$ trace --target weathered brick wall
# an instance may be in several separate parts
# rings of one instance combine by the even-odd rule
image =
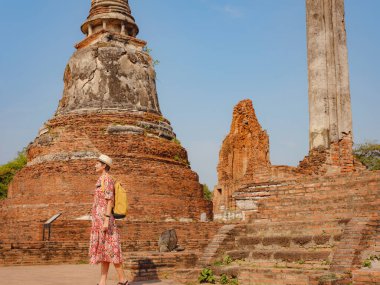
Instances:
[[[366,268],[368,269],[357,270],[353,272],[353,283],[351,284],[360,285],[376,285],[380,284],[380,271],[375,269],[373,270]]]
[[[36,221],[32,222],[30,221],[24,222],[8,220],[4,220],[0,222],[0,227],[4,229],[0,233],[0,244],[16,242],[33,242],[42,240],[42,235],[43,221]],[[19,230],[22,229],[22,231]]]
[[[76,218],[88,214],[91,208],[92,198],[91,194],[94,190],[97,177],[93,170],[97,154],[106,153],[114,159],[114,166],[111,173],[114,177],[121,181],[128,191],[130,208],[128,218],[132,220],[149,221],[190,219],[199,220],[202,212],[211,217],[211,203],[204,200],[203,191],[196,173],[192,171],[188,165],[187,154],[185,149],[175,142],[159,137],[156,129],[148,129],[143,133],[138,134],[128,133],[109,133],[109,128],[115,125],[126,125],[137,124],[142,121],[153,124],[161,122],[161,117],[150,114],[131,116],[114,114],[102,115],[60,116],[50,121],[46,125],[47,131],[38,138],[28,150],[28,166],[18,173],[10,186],[9,197],[2,210],[4,216],[17,220],[45,220],[59,212],[63,212],[63,218],[69,219]]]
[[[262,200],[259,204],[259,211],[257,214],[261,219],[280,220],[290,220],[307,219],[312,220],[337,218],[338,219],[357,217],[371,217],[378,211],[380,204],[380,171],[375,171],[371,172],[358,172],[327,177],[306,178],[302,180],[289,181],[275,186],[269,186],[267,189],[271,194],[269,198]]]
[[[337,141],[331,142],[328,148],[323,146],[311,149],[308,155],[300,163],[298,167],[280,166],[272,166],[269,160],[269,142],[268,135],[262,129],[256,117],[251,100],[243,100],[237,104],[234,110],[230,133],[223,142],[219,157],[218,174],[218,184],[214,191],[213,204],[214,218],[224,220],[245,219],[244,213],[248,210],[255,211],[258,206],[249,198],[243,196],[250,196],[249,191],[250,185],[282,184],[286,181],[295,180],[302,185],[302,180],[310,177],[331,176],[359,171],[365,171],[365,167],[355,160],[352,151],[353,142],[351,133],[344,135]]]
[[[243,100],[236,105],[234,109],[230,132],[224,140],[219,154],[218,173],[218,184],[214,191],[213,203],[214,205],[214,213],[218,214],[226,209],[233,209],[235,206],[232,196],[236,189],[235,185],[240,181],[248,178],[252,178],[257,171],[267,172],[270,168],[269,153],[269,138],[265,130],[262,129],[257,119],[251,100]]]
[[[122,247],[126,260],[126,266],[129,266],[132,271],[137,269],[138,263],[151,258],[156,267],[162,267],[164,271],[171,269],[180,268],[186,269],[182,265],[187,262],[194,266],[201,252],[207,245],[222,225],[218,223],[209,222],[205,223],[187,222],[188,223],[172,222],[135,222],[117,221],[118,227],[120,232]],[[37,223],[29,225],[25,233],[29,232],[29,236],[19,235],[14,231],[10,234],[0,235],[0,265],[31,264],[54,264],[84,262],[88,261],[88,251],[91,225],[91,221],[58,220],[51,225],[51,235],[49,241],[42,241],[42,224]],[[178,243],[186,250],[178,255],[168,254],[158,254],[158,240],[161,233],[169,229],[175,229],[178,237]],[[149,264],[147,268],[140,264],[142,270],[148,270]],[[27,226],[25,222],[17,226]],[[8,226],[5,223],[0,226]]]
[[[310,150],[309,155],[304,158],[300,163],[298,168],[300,173],[311,175],[330,175],[335,174],[352,172],[356,171],[365,170],[365,167],[359,162],[355,161],[352,149],[353,147],[352,135],[350,134],[344,136],[340,141],[330,143],[330,148],[325,148],[321,147]]]
[[[139,222],[117,221],[118,226],[122,240],[124,250],[129,251],[158,251],[158,240],[161,233],[169,229],[175,229],[177,234],[179,244],[187,250],[200,250],[204,248],[222,225],[218,223],[211,222],[203,223],[195,223],[191,222],[187,223],[175,222]],[[51,241],[86,241],[89,239],[91,227],[91,221],[58,221],[52,224],[51,233]]]

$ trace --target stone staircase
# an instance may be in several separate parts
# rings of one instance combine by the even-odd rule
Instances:
[[[249,224],[235,227],[233,242],[223,242],[218,249],[213,249],[217,254],[207,261],[217,275],[225,274],[234,277],[238,277],[241,284],[282,284],[289,284],[293,285],[300,284],[311,284],[312,280],[316,280],[329,273],[335,250],[341,240],[348,220],[319,221],[311,222],[301,221],[295,221],[283,222],[263,220],[256,220]],[[221,265],[224,256],[228,256],[234,261],[228,265]]]
[[[361,268],[353,271],[353,276],[352,280],[354,285],[380,285],[380,261],[372,260],[370,268]],[[380,257],[380,218],[378,217],[375,219],[373,219],[371,224],[373,232],[373,239],[367,239],[367,243],[365,243],[367,249],[364,255],[362,255],[361,261],[370,257],[370,255]]]
[[[256,221],[248,225],[245,234],[236,238],[234,250],[227,250],[226,253],[234,259],[243,258],[247,260],[258,261],[268,261],[305,264],[324,263],[329,264],[332,259],[332,250],[341,238],[343,230],[341,225],[337,222],[333,221],[330,225],[324,227],[324,223],[316,223],[312,224],[304,222],[293,222],[289,223],[260,221]]]
[[[230,243],[234,241],[234,236],[237,232],[233,230],[236,228],[236,225],[224,225],[219,229],[217,233],[209,244],[208,244],[198,262],[199,266],[205,266],[211,263],[211,262],[215,258],[218,253],[218,249],[220,252],[220,246],[222,243],[226,244],[229,240],[229,244]]]
[[[218,254],[208,261],[213,270],[219,274],[225,274],[238,277],[240,282],[244,284],[261,285],[291,285],[356,284],[355,274],[364,281],[362,276],[366,274],[373,279],[379,274],[376,270],[365,270],[365,274],[361,268],[363,252],[378,252],[380,243],[373,242],[373,238],[378,239],[380,235],[376,228],[380,206],[380,176],[378,172],[366,172],[325,177],[311,177],[303,180],[285,181],[275,186],[270,183],[260,183],[261,191],[266,193],[266,198],[258,201],[256,211],[250,215],[250,220],[246,226],[235,233],[234,241],[227,239],[219,245],[219,249],[214,249]],[[235,261],[228,265],[220,265],[222,258],[227,255]],[[380,284],[380,279],[376,283],[357,283],[360,284]]]

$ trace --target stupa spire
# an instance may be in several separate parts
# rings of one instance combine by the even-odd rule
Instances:
[[[91,7],[89,15],[87,19],[84,23],[81,28],[82,32],[88,36],[92,35],[94,33],[104,30],[134,37],[138,34],[139,30],[134,18],[131,14],[131,10],[129,5],[128,0],[91,0]]]

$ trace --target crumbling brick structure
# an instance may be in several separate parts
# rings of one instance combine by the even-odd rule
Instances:
[[[36,139],[27,148],[28,165],[16,175],[9,188],[8,198],[0,203],[0,224],[4,230],[0,235],[0,265],[23,264],[53,264],[82,262],[87,260],[90,223],[89,216],[97,177],[93,167],[100,152],[109,155],[114,161],[111,174],[123,184],[128,191],[129,207],[127,219],[118,222],[122,238],[122,245],[130,280],[145,280],[194,265],[203,249],[221,225],[205,222],[212,218],[212,203],[204,199],[203,192],[198,176],[190,167],[186,150],[180,144],[169,122],[161,113],[156,88],[156,75],[153,62],[145,42],[136,38],[139,29],[133,17],[127,0],[92,0],[90,14],[81,29],[87,37],[76,45],[77,49],[69,60],[64,73],[64,90],[55,115],[42,126]],[[169,229],[177,229],[180,244],[186,249],[183,253],[155,254],[158,238],[162,232]],[[49,218],[60,212],[60,217],[51,224],[43,225]]]
[[[211,217],[211,204],[203,199],[203,191],[196,173],[191,170],[186,151],[178,142],[169,121],[161,114],[156,88],[156,76],[151,56],[144,48],[147,43],[136,38],[138,28],[133,18],[127,1],[121,0],[110,1],[93,0],[89,16],[81,30],[88,36],[76,46],[77,50],[67,64],[64,75],[64,92],[55,115],[43,125],[37,137],[27,150],[28,166],[18,173],[10,186],[8,198],[2,205],[1,216],[6,219],[29,221],[46,220],[54,214],[61,212],[63,219],[76,219],[88,214],[92,201],[91,193],[96,179],[94,164],[98,155],[104,153],[112,157],[115,163],[111,173],[124,184],[128,190],[130,206],[128,220],[164,221],[185,220],[199,221],[202,213]]]
[[[362,269],[363,261],[369,258],[375,261],[380,255],[379,247],[380,241],[380,171],[371,172],[354,159],[352,149],[353,143],[346,40],[343,0],[306,0],[307,14],[309,79],[310,151],[298,167],[274,166],[270,164],[268,152],[268,136],[262,129],[255,116],[251,101],[245,99],[235,107],[230,132],[224,141],[220,153],[218,169],[218,184],[214,192],[214,215],[216,219],[233,222],[237,220],[247,222],[236,225],[224,233],[224,238],[206,248],[205,264],[210,264],[226,255],[239,261],[231,266],[212,267],[219,274],[238,276],[240,283],[249,285],[278,284],[326,285],[331,284],[380,284],[380,275],[378,267]]]
[[[380,173],[368,171],[354,160],[352,153],[352,132],[343,0],[307,0],[310,119],[310,150],[308,156],[296,167],[271,165],[269,157],[269,136],[260,126],[250,100],[244,100],[235,107],[230,132],[223,143],[218,168],[219,183],[214,192],[214,218],[231,223],[199,223],[200,218],[211,214],[210,204],[203,200],[198,177],[189,167],[186,150],[178,144],[169,122],[162,115],[159,107],[151,56],[144,50],[145,42],[136,39],[138,29],[126,0],[92,0],[90,15],[81,28],[88,37],[76,45],[77,49],[66,68],[64,94],[54,117],[45,123],[38,136],[28,149],[28,166],[17,175],[11,185],[8,200],[1,202],[0,215],[2,228],[11,230],[0,232],[0,265],[19,264],[44,264],[82,262],[87,256],[90,221],[85,219],[91,204],[91,193],[96,176],[93,172],[93,164],[98,154],[103,152],[115,158],[114,175],[128,186],[131,207],[127,220],[119,222],[129,279],[133,281],[172,277],[182,282],[194,281],[202,268],[211,266],[216,274],[237,277],[241,285],[283,285],[380,284],[378,269],[361,269],[362,261],[370,256],[380,257]],[[176,229],[180,243],[188,250],[174,253],[157,253],[158,234],[169,228]],[[60,211],[63,217],[51,225],[49,237],[43,241],[43,221]],[[227,266],[212,266],[227,254],[236,261]]]
[[[254,210],[257,204],[250,199],[240,201],[233,196],[244,189],[246,184],[254,183],[267,183],[287,179],[297,179],[306,176],[326,176],[353,172],[365,169],[359,162],[355,161],[352,150],[353,145],[352,124],[348,69],[348,62],[344,14],[344,1],[319,0],[315,1],[306,1],[307,11],[307,23],[309,91],[309,131],[310,149],[308,154],[298,167],[278,166],[270,166],[268,138],[263,132],[254,114],[252,104],[245,100],[239,103],[235,108],[230,132],[224,141],[221,149],[218,168],[218,185],[215,192],[214,201],[214,213],[217,218],[229,219],[234,218],[244,218],[240,212],[235,210],[240,207],[243,213],[249,209]],[[243,175],[236,174],[235,168],[240,164],[244,165]],[[244,149],[247,155],[241,157],[240,152]],[[251,165],[249,169],[244,167]]]

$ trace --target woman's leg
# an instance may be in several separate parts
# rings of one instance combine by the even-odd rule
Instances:
[[[114,264],[116,270],[118,275],[118,279],[120,283],[126,283],[127,280],[122,266],[122,263],[118,263],[120,264]]]
[[[102,262],[101,265],[101,278],[99,284],[100,285],[106,285],[107,275],[108,275],[109,267],[110,264],[107,262]]]

